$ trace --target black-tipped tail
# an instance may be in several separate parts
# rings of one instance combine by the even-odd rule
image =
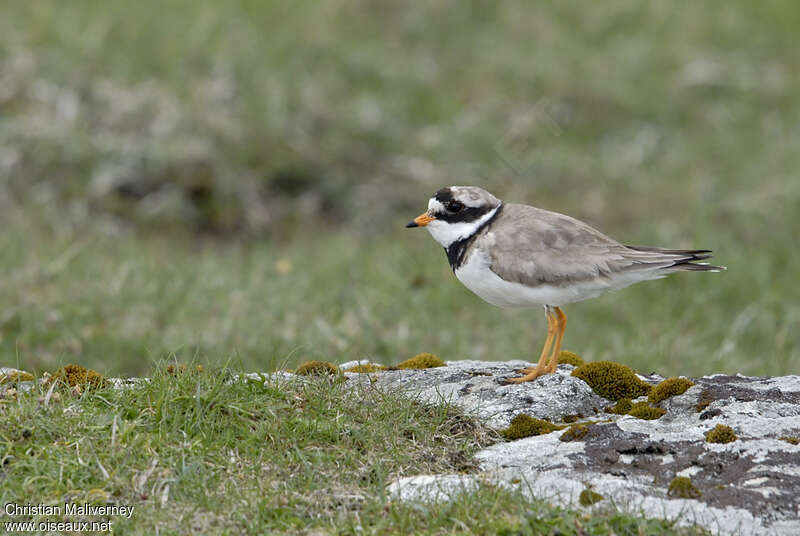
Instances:
[[[726,270],[726,266],[718,266],[707,263],[701,263],[696,261],[707,259],[712,257],[712,250],[688,250],[668,249],[646,246],[634,246],[626,245],[626,247],[635,251],[654,254],[654,256],[660,256],[660,260],[670,260],[671,264],[664,266],[663,269],[670,271],[709,271],[716,272]]]

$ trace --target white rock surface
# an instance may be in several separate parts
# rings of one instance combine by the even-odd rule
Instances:
[[[427,502],[437,502],[449,500],[461,493],[473,491],[478,487],[479,477],[475,475],[420,475],[398,479],[388,486],[389,495],[400,500],[413,500]]]
[[[502,362],[456,361],[435,369],[393,371],[348,377],[362,382],[368,375],[376,386],[399,390],[427,402],[453,403],[496,428],[504,427],[519,413],[559,422],[569,416],[580,415],[582,421],[609,421],[592,423],[586,436],[577,441],[560,441],[563,431],[492,445],[476,454],[483,472],[478,479],[475,475],[425,475],[397,480],[388,490],[399,500],[445,500],[485,479],[504,486],[519,486],[526,494],[579,509],[579,494],[588,487],[605,498],[589,508],[614,507],[637,514],[676,520],[681,524],[697,524],[719,534],[800,535],[800,445],[794,445],[780,437],[800,437],[800,376],[768,378],[718,375],[695,379],[696,385],[683,394],[661,402],[660,406],[668,412],[658,420],[644,420],[602,412],[614,403],[598,396],[582,381],[571,376],[572,366],[560,366],[558,372],[521,385],[505,385],[502,380],[515,375],[515,370],[531,364],[522,361]],[[675,476],[687,476],[702,495],[695,500],[668,495],[668,486]],[[740,439],[728,444],[706,443],[705,434],[719,423],[732,427]],[[697,412],[701,395],[713,401]],[[654,384],[663,379],[655,375],[642,378]]]

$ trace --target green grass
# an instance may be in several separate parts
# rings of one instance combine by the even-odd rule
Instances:
[[[125,233],[109,236],[87,228],[82,232],[55,228],[47,230],[24,218],[0,237],[0,270],[5,276],[0,282],[0,362],[39,373],[73,361],[111,375],[144,375],[152,362],[173,354],[179,361],[195,357],[208,364],[220,364],[231,358],[249,371],[268,371],[314,359],[338,362],[367,358],[390,366],[421,352],[432,352],[444,359],[534,359],[545,336],[544,314],[538,309],[508,312],[482,302],[455,280],[439,247],[424,231],[398,230],[377,237],[337,231],[320,237],[305,235],[290,242],[239,242],[225,245],[190,235],[158,237]],[[791,270],[777,270],[778,258],[758,257],[731,244],[721,259],[731,268],[719,274],[677,274],[665,280],[649,282],[566,308],[569,320],[564,346],[591,361],[610,359],[646,372],[653,370],[665,375],[699,375],[712,373],[787,374],[800,369],[800,334],[792,328],[800,319]]]
[[[402,229],[440,186],[476,183],[511,201],[534,204],[581,218],[625,243],[715,249],[715,262],[730,267],[722,274],[679,274],[569,307],[565,347],[592,361],[608,359],[669,376],[717,373],[788,374],[800,371],[800,288],[796,283],[800,229],[800,49],[795,45],[800,7],[791,1],[634,4],[619,2],[546,5],[440,1],[403,9],[388,2],[139,1],[3,2],[0,11],[0,362],[41,374],[73,361],[111,375],[148,375],[168,361],[199,361],[212,371],[232,362],[237,370],[268,371],[313,359],[340,362],[362,357],[392,365],[423,351],[448,359],[533,359],[544,341],[545,323],[541,310],[505,312],[479,301],[455,280],[440,249],[424,231]],[[136,500],[135,478],[146,473],[155,451],[161,461],[147,478],[149,506],[169,484],[167,507],[148,510],[148,522],[181,530],[240,531],[251,523],[277,531],[302,521],[327,531],[355,531],[360,518],[375,532],[415,532],[419,507],[395,505],[385,512],[377,481],[359,484],[370,497],[354,511],[325,501],[338,493],[335,478],[318,487],[257,473],[256,436],[243,420],[292,403],[250,386],[216,384],[208,379],[168,381],[156,373],[156,383],[125,392],[107,391],[64,403],[83,410],[75,414],[41,409],[33,397],[8,405],[0,423],[25,416],[32,438],[3,435],[4,447],[17,453],[0,494],[54,500],[102,487],[115,501]],[[648,522],[605,515],[588,519],[491,488],[459,501],[421,510],[436,532],[529,532],[597,527],[597,533],[654,532]],[[114,414],[142,451],[108,444]],[[99,477],[97,464],[76,467],[75,446],[92,448],[112,478]],[[381,478],[409,472],[404,453],[381,460]],[[227,426],[213,427],[225,404],[195,403],[198,390],[246,411],[224,413]],[[148,414],[156,398],[187,411],[183,417]],[[241,465],[222,451],[235,433],[242,435]],[[407,418],[431,424],[447,410],[438,407]],[[349,444],[344,475],[358,474]],[[311,432],[291,433],[285,439],[300,445]],[[235,504],[237,498],[249,499],[261,515]],[[413,470],[450,470],[429,461]],[[216,487],[199,485],[200,475],[211,475]],[[315,446],[339,445],[332,435]]]
[[[112,374],[138,374],[164,355],[197,356],[218,364],[233,356],[250,370],[266,370],[312,358],[339,361],[365,357],[391,364],[426,350],[448,359],[535,358],[546,330],[540,310],[506,313],[481,302],[456,283],[438,247],[424,232],[401,229],[438,187],[458,182],[484,185],[510,201],[527,202],[580,217],[626,243],[714,249],[723,274],[681,274],[570,307],[565,347],[591,360],[610,359],[667,375],[712,373],[785,374],[800,370],[800,288],[795,283],[799,236],[800,55],[794,41],[800,10],[794,2],[592,6],[486,6],[445,2],[402,12],[385,3],[191,2],[94,3],[45,1],[6,3],[0,10],[0,226],[0,301],[0,360],[40,371],[74,360]]]
[[[576,512],[526,500],[520,492],[483,485],[449,503],[428,506],[392,501],[386,494],[386,486],[394,477],[443,472],[474,472],[473,451],[497,439],[497,435],[452,407],[420,405],[405,398],[365,386],[349,387],[343,382],[319,377],[307,382],[232,380],[230,368],[174,375],[165,372],[166,363],[158,363],[149,382],[122,389],[105,388],[76,395],[64,390],[44,401],[48,390],[38,387],[16,399],[0,399],[0,413],[5,424],[0,432],[1,502],[59,504],[63,502],[134,505],[132,518],[111,517],[115,534],[259,533],[308,534],[312,531],[334,534],[693,534],[697,531],[674,528],[671,522],[641,519],[611,511]],[[42,521],[47,517],[14,517],[14,521]]]

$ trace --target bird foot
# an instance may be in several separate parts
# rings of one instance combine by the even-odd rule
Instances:
[[[518,372],[525,374],[524,376],[516,378],[508,378],[504,381],[509,384],[520,384],[526,382],[532,381],[541,376],[548,373],[548,367],[544,367],[540,368],[536,367],[529,367]]]

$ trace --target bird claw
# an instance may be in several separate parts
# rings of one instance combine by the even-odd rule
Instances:
[[[547,369],[539,369],[532,366],[532,370],[528,372],[523,376],[515,378],[506,378],[504,383],[511,384],[519,384],[535,380],[537,378],[547,373]]]

